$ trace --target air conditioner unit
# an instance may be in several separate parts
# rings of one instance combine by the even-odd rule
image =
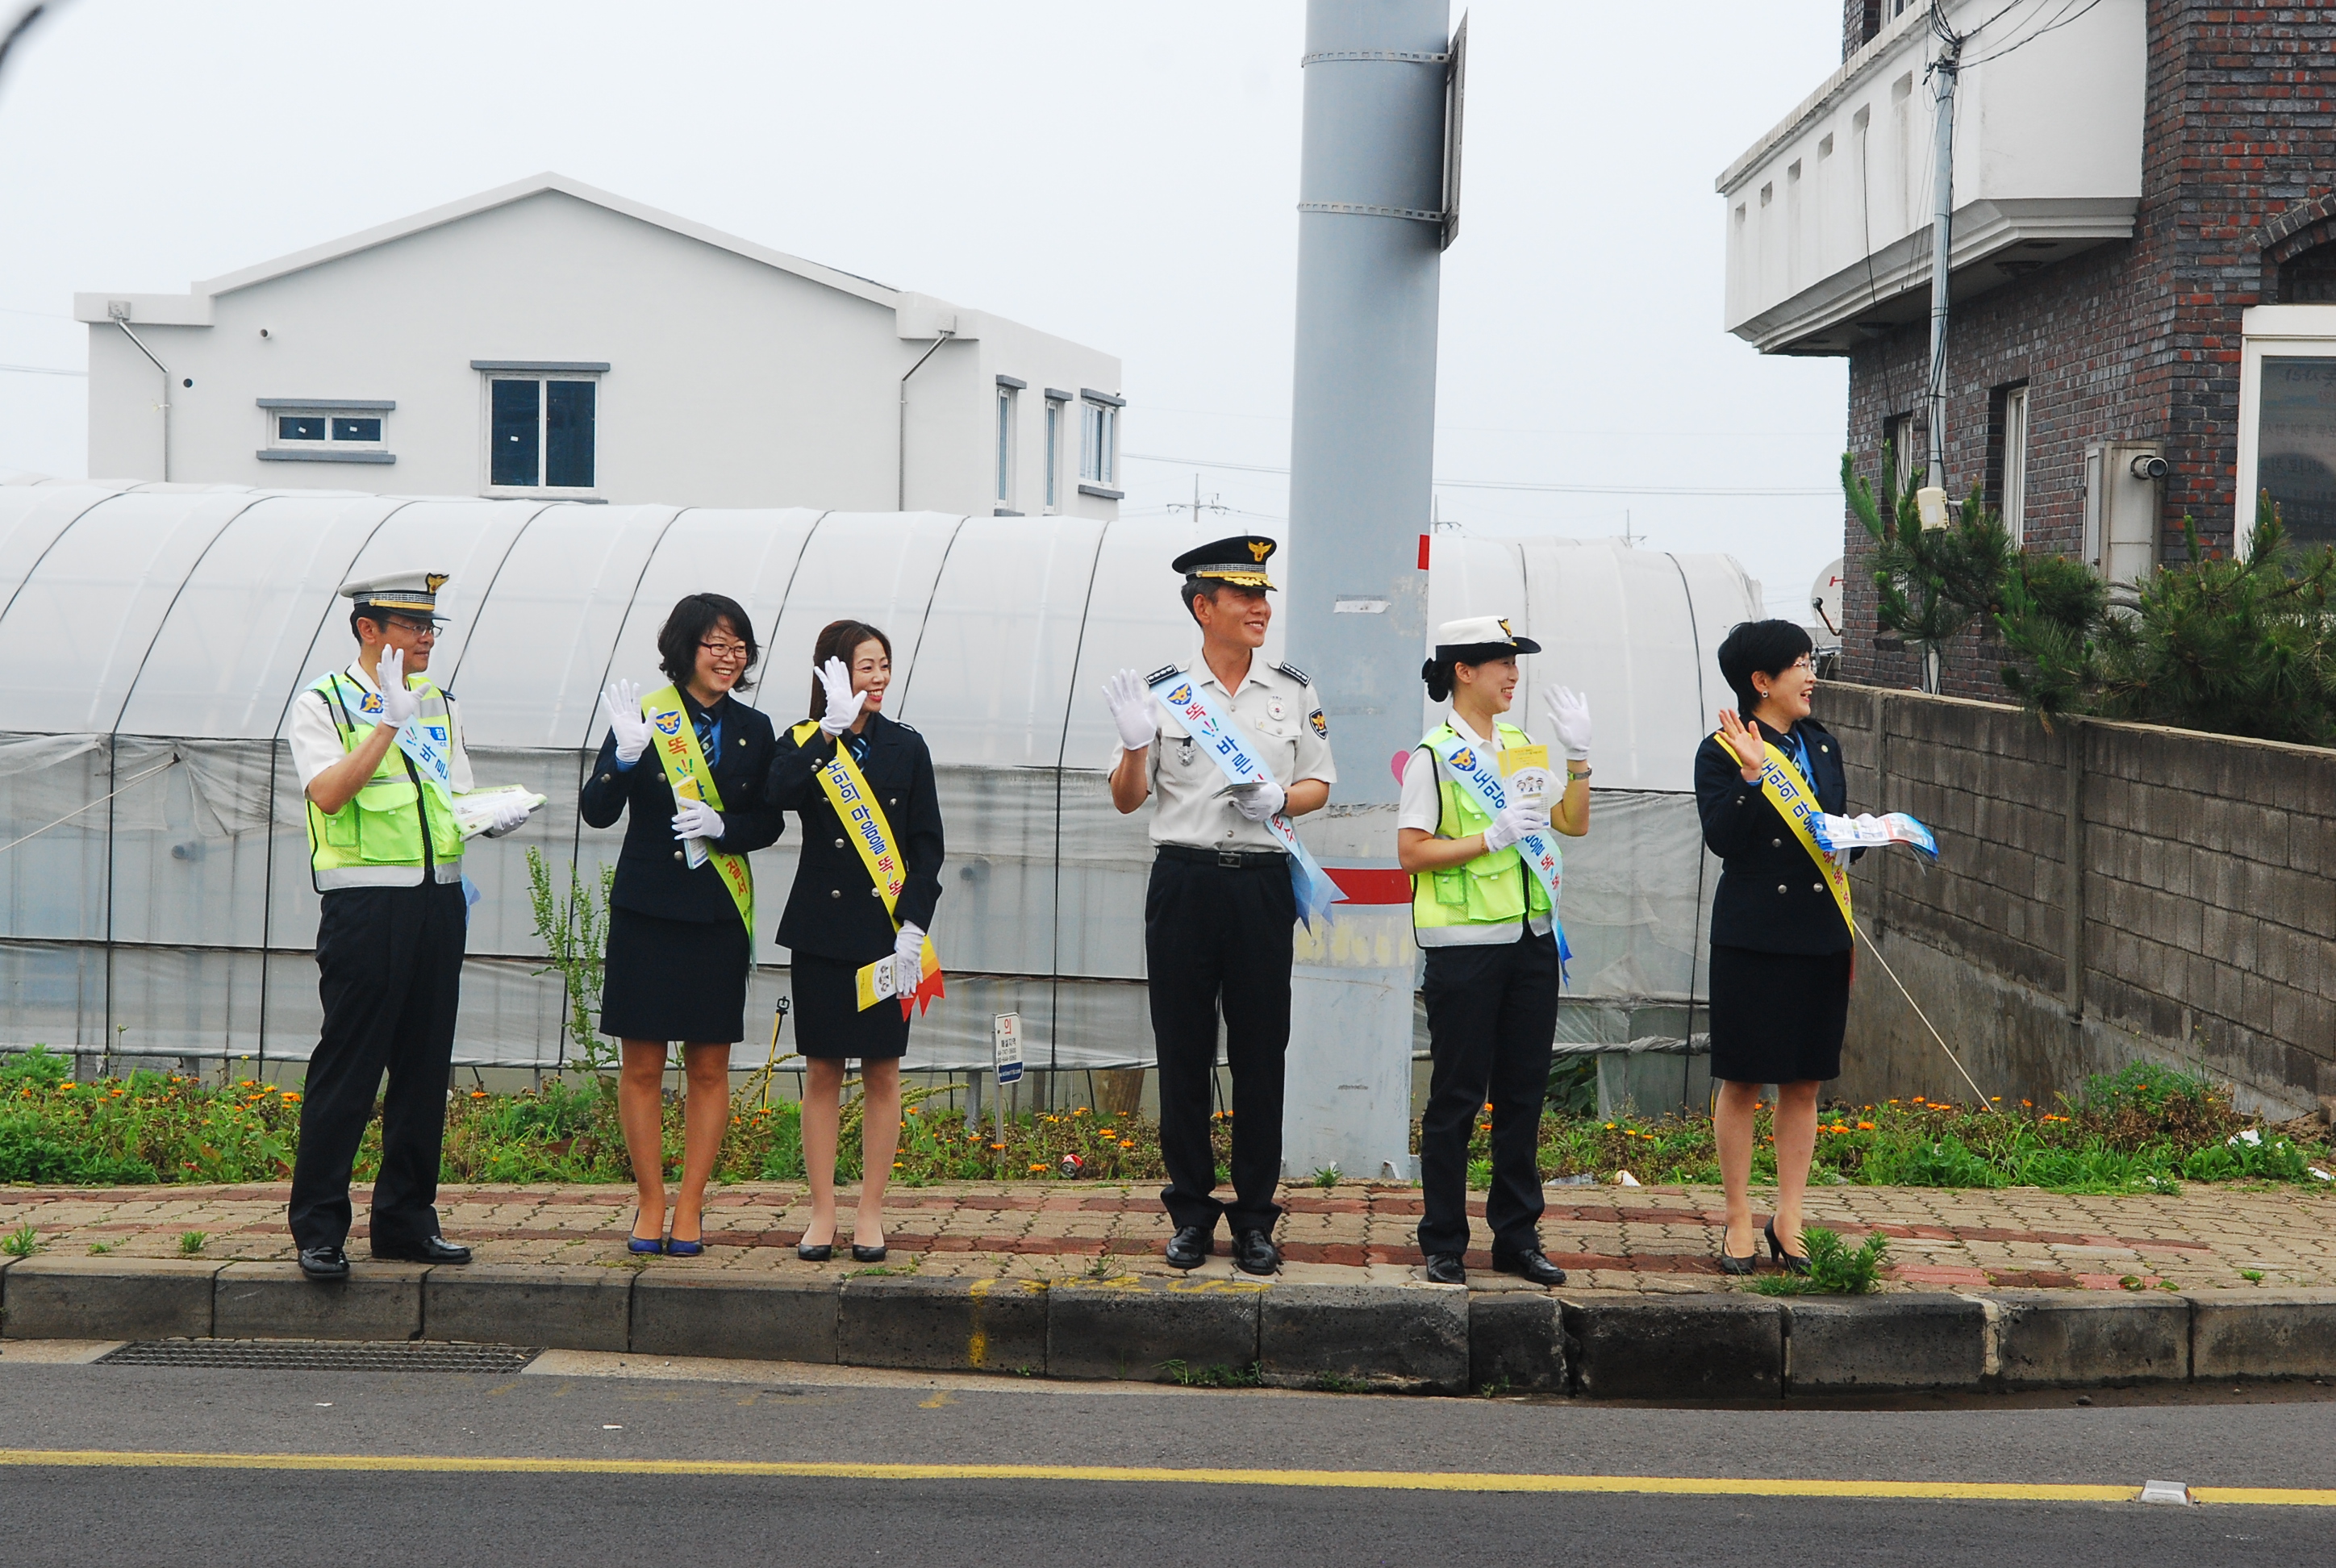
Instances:
[[[2108,581],[2119,598],[2130,598],[2133,586],[2157,568],[2163,524],[2163,480],[2168,469],[2160,443],[2127,441],[2088,447],[2085,468],[2083,556],[2088,565]]]

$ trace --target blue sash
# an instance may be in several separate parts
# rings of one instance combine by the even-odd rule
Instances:
[[[1183,671],[1171,668],[1147,683],[1154,695],[1198,741],[1202,742],[1224,774],[1236,785],[1273,781],[1238,721]],[[1300,918],[1310,925],[1328,912],[1330,904],[1346,898],[1300,842],[1287,815],[1277,813],[1264,823],[1286,850]]]
[[[1422,741],[1486,816],[1496,816],[1507,804],[1505,790],[1494,760],[1498,752],[1465,743],[1455,734],[1441,744],[1433,733]],[[1562,965],[1571,956],[1560,916],[1560,885],[1562,881],[1562,857],[1552,831],[1522,837],[1515,842],[1520,857],[1541,884],[1550,902],[1550,912]]]
[[[450,723],[424,725],[419,712],[396,732],[396,745],[414,764],[423,777],[435,786],[448,803],[452,803]],[[346,709],[356,721],[371,727],[379,726],[384,705],[380,693],[357,687],[338,671],[330,676]]]

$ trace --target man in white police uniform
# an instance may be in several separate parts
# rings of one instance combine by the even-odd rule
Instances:
[[[1144,906],[1147,970],[1160,1083],[1160,1137],[1170,1180],[1162,1198],[1177,1230],[1164,1251],[1172,1267],[1193,1269],[1210,1254],[1220,1219],[1230,1223],[1238,1267],[1255,1275],[1278,1271],[1276,1187],[1280,1177],[1284,1076],[1297,902],[1289,855],[1270,823],[1321,809],[1336,779],[1323,708],[1307,676],[1291,666],[1255,658],[1271,617],[1266,562],[1277,547],[1272,540],[1241,535],[1200,547],[1172,563],[1184,576],[1179,597],[1202,629],[1202,665],[1187,678],[1238,726],[1272,778],[1237,787],[1154,693],[1153,685],[1178,671],[1121,671],[1105,689],[1122,744],[1110,777],[1114,805],[1126,814],[1158,794],[1150,836],[1157,848]],[[1220,1002],[1232,1086],[1231,1204],[1219,1202],[1210,1126]]]
[[[316,951],[325,1021],[306,1079],[288,1214],[302,1271],[315,1281],[346,1278],[352,1165],[384,1074],[383,1156],[369,1211],[374,1257],[443,1264],[469,1262],[470,1251],[443,1239],[434,1205],[467,917],[462,867],[465,814],[494,837],[521,825],[531,809],[524,799],[502,798],[482,815],[456,810],[474,784],[453,700],[425,676],[439,624],[434,598],[447,577],[418,570],[343,584],[360,653],[347,667],[319,677],[293,703],[289,744],[305,792],[313,875],[322,903]]]

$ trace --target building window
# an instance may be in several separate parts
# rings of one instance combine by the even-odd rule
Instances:
[[[285,398],[263,398],[257,401],[266,421],[266,445],[256,453],[263,461],[295,462],[298,461],[388,463],[395,460],[384,446],[386,414],[396,407],[390,400],[299,400]]]
[[[2261,361],[2255,425],[2255,486],[2269,492],[2292,541],[2307,548],[2336,541],[2336,357],[2266,355]],[[2243,526],[2251,525],[2253,506],[2247,505]]]
[[[497,376],[490,381],[490,484],[499,488],[543,489],[589,489],[594,486],[596,467],[597,382],[591,380]]]
[[[2024,503],[2029,389],[2022,385],[2004,392],[2001,424],[2001,477],[2000,493],[2000,516],[2015,549],[2024,548]]]
[[[1013,504],[1015,454],[1015,423],[1017,404],[1017,388],[1001,384],[997,390],[995,467],[995,500],[1001,508]]]
[[[1061,470],[1062,436],[1066,399],[1050,393],[1045,403],[1044,448],[1044,505],[1050,513],[1059,506],[1059,480]]]
[[[1883,424],[1883,435],[1893,466],[1893,479],[1894,494],[1906,494],[1910,487],[1914,471],[1913,449],[1915,444],[1914,416],[1910,413],[1886,416]]]
[[[2312,248],[2278,264],[2278,297],[2281,304],[2336,304],[2336,242],[2329,242]]]
[[[1080,478],[1089,486],[1115,488],[1117,430],[1117,417],[1121,401],[1116,399],[1106,400],[1092,393],[1082,392],[1082,429]]]

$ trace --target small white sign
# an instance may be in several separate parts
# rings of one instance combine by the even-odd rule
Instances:
[[[993,1046],[996,1082],[1001,1086],[1015,1084],[1023,1076],[1023,1061],[1019,1016],[1016,1012],[993,1016]]]

